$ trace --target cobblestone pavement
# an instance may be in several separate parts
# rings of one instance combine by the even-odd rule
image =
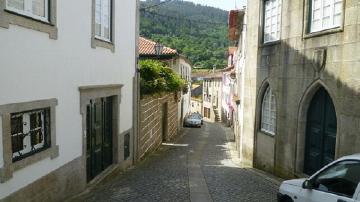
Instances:
[[[205,123],[201,129],[197,128],[185,129],[182,137],[173,145],[163,145],[158,151],[151,155],[145,160],[126,172],[116,176],[87,193],[81,195],[72,201],[87,201],[91,202],[100,201],[208,201],[252,201],[267,202],[276,201],[276,194],[278,187],[277,181],[271,180],[264,175],[250,168],[241,168],[231,160],[229,148],[230,143],[226,135],[228,129],[217,123]]]

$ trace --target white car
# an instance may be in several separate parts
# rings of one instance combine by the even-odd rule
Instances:
[[[295,179],[282,182],[278,194],[278,201],[281,202],[360,202],[360,154],[355,154],[353,155],[343,157],[329,164],[321,169],[309,178],[307,179]]]

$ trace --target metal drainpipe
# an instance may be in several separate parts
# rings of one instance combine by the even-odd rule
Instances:
[[[140,82],[139,61],[139,30],[140,14],[139,10],[140,2],[139,0],[136,0],[136,13],[135,40],[135,59],[136,57],[135,66],[135,72],[133,86],[134,91],[133,92],[133,148],[133,164],[134,164],[138,161],[139,157],[139,137],[140,139],[139,132],[139,123],[140,117],[139,118],[140,110],[140,87],[139,82]]]

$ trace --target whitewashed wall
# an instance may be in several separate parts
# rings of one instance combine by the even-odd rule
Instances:
[[[187,61],[182,58],[180,58],[180,69],[182,65],[184,67],[183,72],[183,78],[189,82],[191,82],[191,66]],[[184,118],[186,114],[190,113],[191,109],[190,105],[191,103],[191,88],[189,85],[189,90],[186,94],[182,94],[182,95],[184,102],[184,113],[182,118]]]
[[[135,70],[135,33],[136,1],[128,0],[116,1],[115,15],[115,52],[101,48],[91,49],[91,33],[92,1],[80,1],[62,0],[57,2],[57,16],[58,40],[49,39],[48,34],[17,26],[11,25],[9,29],[0,28],[0,105],[5,104],[31,101],[52,98],[58,98],[58,105],[56,109],[56,137],[59,148],[59,157],[52,160],[46,159],[15,172],[12,178],[5,183],[0,183],[0,199],[5,197],[65,164],[82,155],[82,131],[81,127],[82,119],[80,113],[80,101],[79,86],[114,84],[123,84],[120,111],[120,132],[130,129],[132,125],[132,96],[133,88],[132,83]],[[0,137],[0,167],[3,167],[3,151]]]

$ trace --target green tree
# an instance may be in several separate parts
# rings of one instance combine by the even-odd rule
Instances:
[[[141,93],[142,95],[147,94],[151,94],[165,92],[174,92],[186,89],[187,84],[186,81],[180,78],[180,76],[173,72],[173,70],[166,65],[166,64],[156,60],[141,60],[140,63],[140,81]]]
[[[227,20],[228,12],[220,9],[195,4],[190,2],[179,0],[175,0],[149,10],[141,11],[140,34],[145,37],[163,44],[166,46],[176,49],[180,53],[185,55],[196,67],[205,68],[211,68],[215,64],[218,68],[226,66],[225,52],[227,51],[228,42],[227,37]],[[157,4],[158,0],[149,0],[140,2],[142,8]]]

